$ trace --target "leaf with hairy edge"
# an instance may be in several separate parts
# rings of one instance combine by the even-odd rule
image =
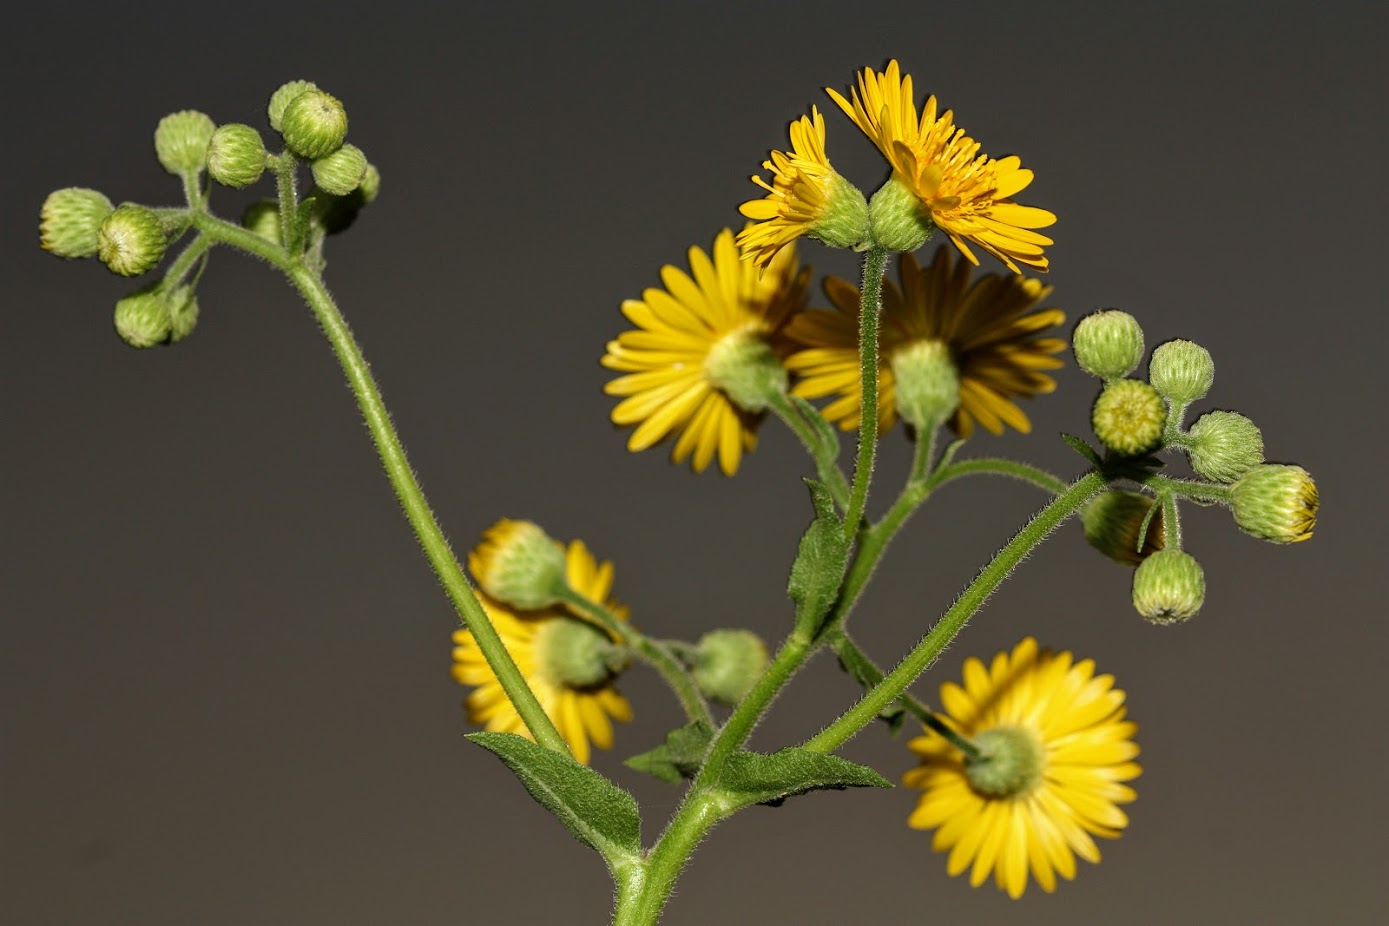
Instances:
[[[849,544],[844,535],[843,523],[836,514],[832,497],[823,484],[815,480],[806,479],[817,515],[801,539],[797,558],[793,564],[788,584],[788,593],[796,604],[796,626],[814,635],[820,629],[824,618],[835,601],[846,564]]]
[[[1085,440],[1077,436],[1062,432],[1061,436],[1068,446],[1094,466],[1100,466],[1101,458],[1098,452]]]
[[[570,756],[543,747],[519,735],[507,733],[479,732],[465,737],[494,753],[517,775],[532,796],[555,815],[580,842],[599,851],[610,864],[617,858],[637,855],[641,851],[639,810],[634,798],[596,771],[578,763]]]
[[[673,784],[677,784],[683,779],[692,779],[700,768],[712,737],[712,730],[700,720],[669,732],[664,743],[647,752],[629,758],[623,763],[634,770],[647,773]]]
[[[730,756],[719,779],[718,787],[744,806],[755,803],[778,803],[785,798],[815,790],[832,789],[842,790],[851,787],[892,787],[892,783],[872,769],[833,755],[817,753],[797,747],[789,747],[770,754],[740,751]]]

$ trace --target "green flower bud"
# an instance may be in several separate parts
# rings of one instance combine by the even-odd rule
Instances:
[[[557,617],[545,621],[536,636],[535,647],[540,666],[545,675],[570,688],[589,688],[603,683],[621,670],[627,662],[625,651],[613,643],[604,631],[584,621],[566,617]]]
[[[693,676],[700,690],[709,697],[728,704],[738,703],[756,683],[768,661],[767,649],[762,640],[750,631],[734,629],[719,629],[705,634],[699,641],[693,663]]]
[[[711,346],[704,361],[704,370],[707,381],[719,389],[737,406],[747,412],[756,413],[764,411],[777,395],[785,393],[788,379],[786,371],[766,340],[755,331],[738,329],[722,337]]]
[[[1214,367],[1210,353],[1198,344],[1188,340],[1176,339],[1155,347],[1149,362],[1149,381],[1161,394],[1176,406],[1185,406],[1205,396],[1213,383]]]
[[[502,519],[485,532],[483,542],[469,554],[469,569],[485,592],[502,603],[526,610],[541,609],[558,603],[567,587],[565,551],[534,522]]]
[[[337,196],[344,196],[356,190],[365,176],[368,164],[364,154],[355,145],[345,144],[331,154],[313,161],[311,166],[314,179],[317,185],[327,193]]]
[[[373,165],[369,163],[357,191],[362,200],[363,204],[371,204],[379,195],[381,179],[378,169]]]
[[[891,251],[910,252],[919,249],[936,229],[930,214],[910,188],[900,181],[895,174],[872,197],[868,205],[868,217],[873,240],[877,245]]]
[[[274,200],[264,199],[251,203],[244,211],[241,222],[242,226],[262,237],[276,244],[282,244],[279,206]]]
[[[177,343],[187,338],[196,327],[199,317],[199,305],[192,287],[188,286],[181,286],[164,296],[168,309],[170,321],[170,343]]]
[[[901,417],[920,432],[940,425],[957,410],[960,399],[960,377],[948,345],[944,341],[923,339],[911,342],[891,354],[890,362],[895,388],[895,403]]]
[[[168,303],[157,288],[153,287],[127,296],[117,302],[114,314],[114,326],[120,337],[133,347],[145,349],[166,342],[171,334],[172,322]]]
[[[73,187],[54,191],[46,198],[41,209],[40,235],[42,248],[64,258],[84,258],[94,256],[98,251],[99,232],[103,223],[114,210],[112,203],[102,193],[90,189]]]
[[[1160,445],[1167,416],[1167,409],[1160,395],[1148,384],[1134,379],[1118,379],[1107,383],[1096,400],[1092,412],[1092,424],[1096,435],[1107,448],[1122,456],[1137,456],[1156,450]]]
[[[806,234],[832,248],[859,248],[867,237],[869,229],[868,203],[860,190],[836,172],[831,172],[824,189],[826,200],[822,214],[808,228]]]
[[[1046,749],[1036,734],[1022,726],[998,726],[978,732],[972,739],[978,750],[978,756],[966,756],[964,760],[965,777],[973,789],[980,794],[996,799],[1016,797],[1029,794],[1041,779]]]
[[[1137,368],[1144,352],[1144,339],[1142,330],[1137,321],[1128,313],[1114,309],[1096,311],[1081,319],[1073,333],[1072,344],[1075,356],[1080,367],[1090,374],[1108,381],[1126,376]]]
[[[1225,411],[1213,411],[1201,416],[1190,428],[1185,443],[1192,468],[1203,477],[1219,482],[1232,483],[1264,460],[1261,431],[1249,418],[1237,413]]]
[[[1291,465],[1265,464],[1253,468],[1232,486],[1232,501],[1235,520],[1242,530],[1256,537],[1278,543],[1298,542],[1311,538],[1316,522],[1319,505],[1319,493],[1310,475],[1302,467]]]
[[[101,225],[98,233],[97,250],[98,257],[111,271],[124,276],[138,276],[157,266],[165,253],[166,239],[162,224],[157,215],[145,207],[133,204],[123,204],[108,215]]]
[[[209,116],[194,110],[185,110],[165,116],[157,125],[154,136],[155,149],[159,162],[167,172],[176,175],[203,170],[206,165],[208,147],[216,127]]]
[[[305,92],[319,89],[313,82],[302,80],[296,80],[285,83],[275,91],[270,100],[267,109],[268,120],[273,130],[279,132],[282,127],[283,114],[290,103],[296,98]]]
[[[267,152],[259,132],[251,126],[240,124],[227,124],[217,128],[213,134],[208,148],[207,163],[209,175],[220,184],[235,188],[243,188],[259,180],[266,167]]]
[[[1149,496],[1136,492],[1120,490],[1109,490],[1095,497],[1082,509],[1080,516],[1086,540],[1096,549],[1118,563],[1132,567],[1136,566],[1165,546],[1165,532],[1161,508],[1154,510],[1155,500]],[[1140,549],[1139,534],[1146,520],[1148,528]]]
[[[1161,550],[1151,555],[1140,564],[1135,572],[1132,589],[1134,607],[1143,617],[1154,624],[1164,625],[1178,623],[1195,615],[1204,603],[1205,585],[1203,571],[1197,561],[1187,553],[1177,550]]]
[[[309,160],[316,160],[332,153],[341,146],[347,133],[348,122],[344,107],[339,100],[316,88],[300,94],[289,102],[283,113],[279,130],[291,151]]]

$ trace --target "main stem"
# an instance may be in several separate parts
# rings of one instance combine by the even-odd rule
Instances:
[[[269,261],[284,272],[313,311],[338,358],[363,415],[389,479],[429,561],[463,621],[478,642],[500,684],[530,732],[541,745],[568,755],[568,746],[531,691],[478,600],[432,511],[412,470],[364,356],[321,279],[281,247],[249,231],[201,212],[193,219],[200,232],[214,241],[230,244]]]
[[[857,533],[863,515],[874,465],[878,432],[879,327],[882,283],[888,252],[880,247],[873,247],[865,254],[860,291],[860,328],[861,410],[858,454],[850,496],[844,524],[846,535],[852,540]]]
[[[1092,471],[1083,476],[1033,517],[979,574],[941,619],[885,679],[826,729],[805,743],[803,748],[826,753],[837,748],[874,720],[878,713],[897,699],[920,674],[927,669],[1019,562],[1069,516],[1104,486],[1106,479],[1101,473]]]

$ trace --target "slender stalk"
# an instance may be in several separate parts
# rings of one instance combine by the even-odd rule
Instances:
[[[949,464],[939,468],[931,478],[933,488],[959,477],[978,474],[989,474],[1000,475],[1024,481],[1057,495],[1067,491],[1067,483],[1041,468],[1005,458],[977,458]]]
[[[848,635],[842,628],[836,628],[827,638],[828,644],[847,666],[853,666],[852,673],[865,689],[871,689],[883,680],[884,674],[876,664]],[[948,726],[932,711],[908,692],[904,691],[896,701],[908,712],[919,719],[926,727],[940,735],[969,757],[978,758],[979,749],[973,742]]]
[[[979,574],[940,620],[884,680],[828,727],[804,744],[805,749],[827,753],[837,748],[874,720],[879,712],[896,700],[919,675],[927,669],[1014,568],[1049,534],[1105,485],[1105,476],[1091,470],[1033,517]]]
[[[1164,492],[1183,497],[1203,505],[1216,504],[1230,504],[1232,497],[1231,486],[1171,478],[1154,472],[1143,483],[1158,492]]]
[[[661,675],[675,694],[691,721],[701,721],[713,730],[715,722],[708,706],[687,670],[664,644],[647,637],[634,627],[618,618],[610,609],[569,588],[563,596],[564,601],[595,620],[639,655]]]
[[[271,161],[276,178],[281,235],[281,239],[292,254],[299,250],[298,233],[297,158],[291,151],[285,150]]]
[[[346,323],[320,278],[294,259],[284,249],[244,229],[201,212],[193,220],[201,232],[211,240],[239,247],[274,264],[286,274],[318,319],[337,356],[361,410],[390,481],[426,555],[461,618],[478,643],[495,675],[529,731],[542,746],[568,754],[568,747],[530,689],[479,602],[431,509],[413,472],[369,368]]]
[[[1163,515],[1163,530],[1165,538],[1165,546],[1175,550],[1182,550],[1182,534],[1179,510],[1175,494],[1169,491],[1161,492],[1159,497]]]
[[[207,236],[199,234],[169,266],[163,278],[165,284],[176,286],[180,284],[190,271],[195,263],[208,251],[212,242]]]
[[[816,465],[817,477],[829,490],[836,504],[842,509],[847,507],[850,490],[848,482],[838,464],[838,444],[831,448],[823,446],[812,426],[806,422],[798,409],[782,394],[777,394],[770,403],[770,408],[798,437]]]
[[[882,282],[889,252],[879,247],[873,247],[865,254],[860,292],[860,332],[861,408],[858,452],[849,502],[845,517],[845,533],[851,539],[856,535],[863,515],[874,465],[878,434],[879,324]]]

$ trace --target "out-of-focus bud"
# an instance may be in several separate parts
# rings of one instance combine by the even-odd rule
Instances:
[[[1306,470],[1296,465],[1266,464],[1252,468],[1232,486],[1232,503],[1234,518],[1241,529],[1254,536],[1277,543],[1299,542],[1310,538],[1315,527],[1319,505],[1319,495],[1316,485]]]
[[[1122,456],[1137,456],[1159,448],[1167,418],[1167,409],[1160,395],[1147,383],[1130,379],[1117,379],[1107,383],[1096,400],[1092,412],[1092,424],[1096,435],[1107,448]]]
[[[316,184],[327,193],[337,196],[344,196],[351,193],[358,188],[365,176],[368,164],[365,156],[359,148],[350,144],[344,144],[334,152],[312,162],[311,169]]]
[[[270,100],[267,109],[268,120],[273,130],[279,132],[282,127],[283,114],[290,103],[297,97],[305,92],[319,89],[313,82],[302,80],[296,80],[285,83],[275,91]]]
[[[739,408],[754,414],[764,411],[778,394],[785,394],[788,377],[785,369],[765,339],[755,332],[735,330],[715,342],[706,355],[704,369],[707,380],[723,392]]]
[[[960,402],[960,378],[948,345],[942,341],[922,339],[911,342],[891,354],[890,361],[895,387],[895,403],[901,417],[919,431],[937,426],[954,414]]]
[[[697,685],[706,696],[725,703],[733,704],[741,700],[757,681],[766,665],[768,658],[766,646],[760,638],[749,631],[737,629],[719,629],[705,634],[698,643],[692,670]]]
[[[1128,313],[1115,309],[1097,311],[1082,318],[1077,325],[1072,338],[1072,346],[1079,366],[1090,374],[1108,381],[1126,376],[1138,367],[1144,348],[1143,332],[1135,318]]]
[[[1162,625],[1179,623],[1195,615],[1204,603],[1205,583],[1203,571],[1197,561],[1186,552],[1175,550],[1159,550],[1143,561],[1135,571],[1132,589],[1134,607],[1143,617],[1152,623]]]
[[[218,127],[213,133],[208,150],[207,164],[209,175],[220,184],[235,188],[244,188],[259,180],[266,167],[267,153],[259,132],[251,126],[242,124],[229,124]]]
[[[503,603],[527,610],[541,609],[558,603],[567,588],[565,551],[534,522],[502,519],[485,532],[483,541],[469,554],[469,568],[485,593]]]
[[[348,120],[342,103],[334,97],[316,88],[299,94],[290,101],[283,112],[279,129],[288,148],[296,154],[311,161],[330,155],[342,145],[348,129]]]
[[[570,688],[587,688],[603,683],[621,671],[629,661],[625,651],[613,642],[603,630],[582,620],[564,617],[559,617],[545,621],[537,633],[535,644],[536,654],[546,674]]]
[[[282,244],[279,205],[273,200],[264,199],[251,203],[243,213],[241,224],[250,231],[276,244]]]
[[[40,234],[42,248],[63,258],[85,258],[94,256],[98,252],[99,231],[106,218],[112,214],[114,207],[108,198],[96,190],[72,187],[54,191],[46,198],[41,210]]]
[[[909,187],[894,176],[875,192],[868,203],[868,218],[874,244],[891,251],[910,252],[919,249],[933,233],[936,227],[929,212]]]
[[[98,233],[97,252],[99,258],[111,271],[124,276],[138,276],[157,266],[166,251],[166,236],[158,216],[147,208],[133,204],[123,204],[108,215],[101,225]]]
[[[200,111],[186,110],[168,115],[161,119],[155,130],[154,141],[158,160],[167,172],[176,175],[203,170],[206,164],[208,147],[216,127],[210,117]]]
[[[180,286],[164,294],[168,309],[170,321],[170,343],[177,343],[187,338],[195,329],[199,319],[199,305],[193,288],[189,286]]]
[[[168,303],[156,287],[134,293],[119,300],[116,305],[114,315],[115,330],[127,344],[137,348],[147,348],[167,342],[171,334],[172,324]]]
[[[364,204],[369,204],[377,198],[380,192],[381,176],[375,165],[368,163],[366,170],[357,190]]]
[[[1185,444],[1193,470],[1205,478],[1224,483],[1234,482],[1251,469],[1263,462],[1263,442],[1260,430],[1249,418],[1237,413],[1225,411],[1213,411],[1201,416],[1191,427],[1186,438]]]
[[[1214,373],[1213,361],[1209,352],[1198,344],[1188,340],[1177,339],[1155,347],[1149,363],[1149,381],[1164,397],[1177,406],[1185,406],[1205,396],[1213,383]]]
[[[1133,567],[1165,546],[1165,532],[1161,508],[1154,510],[1156,501],[1149,496],[1136,492],[1120,490],[1109,490],[1095,497],[1082,510],[1080,516],[1086,539],[1093,547],[1118,563]],[[1140,550],[1139,533],[1146,521],[1147,529]]]

